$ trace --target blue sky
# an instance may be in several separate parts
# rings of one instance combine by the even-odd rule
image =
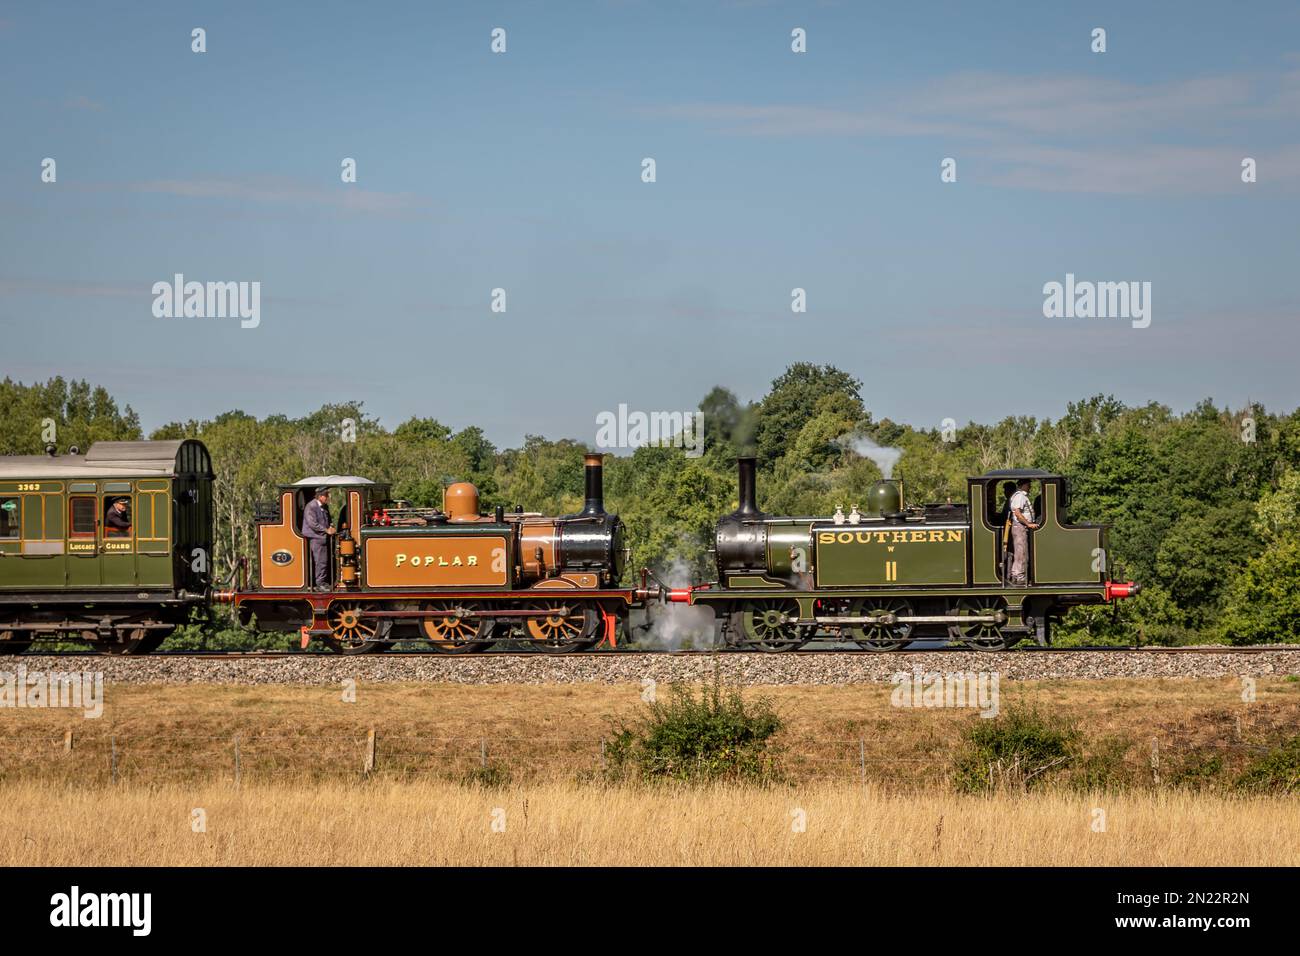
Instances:
[[[1130,402],[1297,405],[1295,356],[1300,353],[1300,4],[701,3],[0,3],[0,317],[7,343],[0,372],[28,382],[58,374],[101,382],[140,412],[146,426],[229,410],[300,415],[326,402],[359,399],[391,428],[413,414],[482,427],[503,446],[534,433],[592,441],[601,410],[690,410],[715,383],[754,400],[791,361],[831,362],[861,377],[871,412],[921,426],[1024,414],[1058,417],[1067,401],[1109,391]],[[1136,330],[1124,319],[1044,319],[1042,286],[1069,273],[1083,280],[1152,282],[1152,325]],[[243,330],[236,319],[156,319],[151,286],[180,272],[189,280],[261,282],[261,326]],[[340,182],[342,158],[357,159],[358,183]],[[808,53],[791,53],[792,28],[806,28]],[[1257,160],[1259,182],[1241,183],[1240,162]],[[507,53],[490,52],[492,28],[507,30]],[[1107,29],[1107,53],[1090,51],[1092,28]],[[57,160],[57,183],[40,182],[42,158]],[[944,157],[957,159],[957,183],[939,181]],[[807,290],[808,312],[791,313],[792,288]],[[207,53],[191,52],[192,28],[207,30]],[[506,289],[507,312],[489,310],[491,289]],[[641,182],[642,158],[656,159],[657,183]]]

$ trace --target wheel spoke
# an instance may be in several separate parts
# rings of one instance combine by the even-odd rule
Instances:
[[[768,651],[779,651],[793,649],[804,643],[811,635],[802,632],[799,626],[793,622],[799,618],[799,608],[797,602],[785,600],[752,601],[744,605],[741,614],[741,625],[748,643]]]
[[[857,624],[850,627],[850,634],[859,646],[873,650],[896,650],[909,642],[913,629],[910,623],[887,624],[879,619],[887,615],[906,616],[911,614],[911,603],[901,599],[867,599],[855,600],[850,606],[850,615],[856,617],[872,617],[878,619],[871,623]]]

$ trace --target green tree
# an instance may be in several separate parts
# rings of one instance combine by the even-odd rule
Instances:
[[[861,381],[832,366],[800,362],[792,365],[774,381],[771,390],[759,405],[757,423],[757,453],[766,462],[772,462],[782,455],[792,439],[800,434],[806,424],[825,409],[822,400],[837,395],[847,400],[848,418],[856,422],[867,417],[860,393]]]
[[[1237,644],[1246,644],[1300,641],[1300,470],[1294,469],[1285,473],[1277,488],[1265,494],[1258,504],[1255,531],[1266,541],[1264,550],[1249,561],[1231,585],[1221,629],[1226,639]]]
[[[142,435],[138,416],[129,405],[120,408],[105,388],[76,380],[69,382],[58,376],[43,383],[23,384],[6,377],[0,384],[0,405],[6,412],[0,419],[0,454],[14,455],[41,454],[48,443],[55,444],[59,453],[65,453],[74,446],[84,453],[93,442],[139,440]],[[55,427],[52,441],[46,439],[50,422]]]

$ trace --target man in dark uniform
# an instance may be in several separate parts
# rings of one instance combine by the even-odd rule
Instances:
[[[131,530],[131,522],[128,510],[128,498],[120,497],[113,501],[105,517],[105,529],[107,536],[114,537],[130,536]]]
[[[315,489],[315,495],[305,508],[303,522],[303,535],[307,540],[310,548],[314,585],[316,590],[329,590],[329,538],[337,532],[332,524],[328,507],[329,489],[325,487]]]

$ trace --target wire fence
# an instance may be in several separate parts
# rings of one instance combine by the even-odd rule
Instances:
[[[479,735],[463,736],[394,732],[372,728],[350,733],[135,734],[98,731],[73,731],[0,737],[0,780],[45,780],[93,784],[133,782],[226,782],[238,786],[255,780],[312,779],[422,778],[485,782],[517,781],[551,775],[599,776],[611,767],[609,740],[596,736]],[[910,785],[938,782],[949,775],[959,743],[951,739],[931,738],[895,742],[883,735],[786,740],[771,749],[786,779]],[[1275,728],[1242,727],[1241,721],[1219,737],[1191,731],[1128,739],[1110,752],[1126,765],[1130,782],[1160,785],[1185,779],[1190,765],[1201,766],[1208,755],[1236,765],[1249,761],[1277,745]]]

